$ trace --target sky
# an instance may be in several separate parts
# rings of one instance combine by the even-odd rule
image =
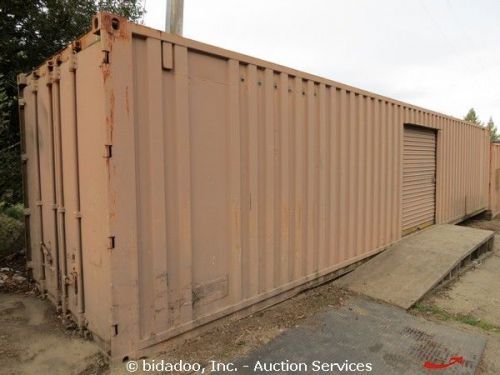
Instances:
[[[453,116],[462,118],[472,106],[485,123],[491,115],[499,128],[500,120],[500,0],[311,0],[307,1],[289,0],[184,0],[184,37],[249,55],[317,75]],[[164,30],[166,0],[146,0],[145,25]]]

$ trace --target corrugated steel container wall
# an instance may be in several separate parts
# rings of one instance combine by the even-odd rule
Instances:
[[[149,346],[236,311],[273,297],[380,251],[402,237],[402,151],[404,123],[437,129],[436,223],[452,222],[488,206],[489,143],[487,131],[468,123],[335,82],[127,22],[107,14],[97,15],[93,32],[57,59],[58,80],[47,87],[45,75],[28,77],[29,85],[21,91],[24,97],[30,237],[36,280],[46,279],[44,288],[55,296],[68,294],[51,273],[55,266],[43,263],[41,247],[66,256],[63,274],[73,267],[77,281],[71,293],[82,298],[86,306],[71,301],[67,308],[76,315],[83,313],[92,330],[111,347],[113,357],[135,355]],[[74,288],[80,276],[85,288]],[[32,94],[33,85],[38,85],[38,94]],[[51,137],[51,125],[58,136]]]
[[[491,165],[490,173],[491,177],[490,184],[490,208],[492,217],[497,216],[500,212],[500,144],[492,143],[491,146],[491,158],[490,167]]]

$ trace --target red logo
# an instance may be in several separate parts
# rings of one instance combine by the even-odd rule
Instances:
[[[425,362],[423,366],[428,369],[444,369],[456,364],[464,365],[464,358],[461,356],[453,356],[455,357],[450,357],[450,359],[448,363],[444,363],[440,364],[427,361]]]

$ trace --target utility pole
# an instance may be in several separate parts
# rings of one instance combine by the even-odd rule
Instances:
[[[182,35],[183,29],[183,16],[184,0],[167,0],[166,11],[166,22],[165,31],[173,34]]]

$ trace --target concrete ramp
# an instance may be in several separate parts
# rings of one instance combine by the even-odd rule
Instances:
[[[490,231],[454,225],[436,225],[428,229],[404,238],[396,244],[337,281],[337,284],[355,292],[407,309],[416,303],[430,290],[452,275],[459,267],[464,265],[479,254],[491,250],[495,234]]]

